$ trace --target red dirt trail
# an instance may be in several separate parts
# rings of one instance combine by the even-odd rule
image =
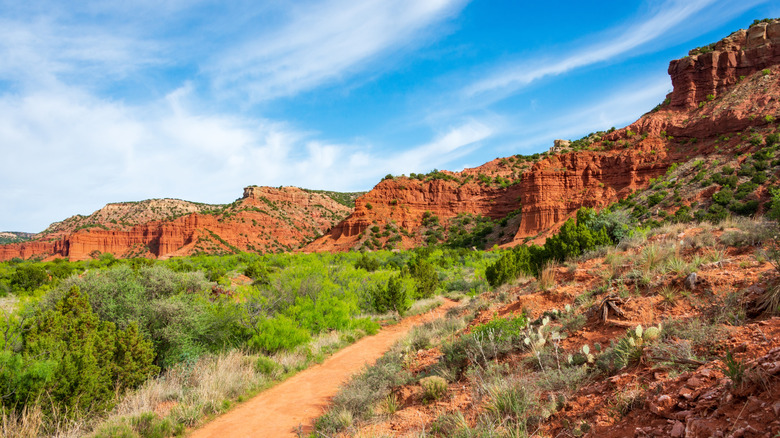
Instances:
[[[309,368],[254,397],[188,435],[191,438],[273,437],[296,437],[296,429],[300,426],[305,434],[311,431],[314,419],[323,413],[341,384],[347,381],[350,376],[359,371],[366,365],[371,365],[415,326],[432,320],[443,315],[447,310],[455,305],[455,301],[445,300],[443,305],[428,313],[407,318],[395,325],[384,328],[378,334],[366,337],[332,355],[322,363]]]

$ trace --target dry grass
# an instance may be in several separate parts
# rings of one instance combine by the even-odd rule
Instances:
[[[687,231],[690,225],[682,223],[675,223],[673,224],[666,224],[660,227],[652,229],[648,234],[648,238],[655,236],[662,235],[670,236],[671,238]]]
[[[293,351],[287,351],[281,352],[273,356],[273,360],[283,367],[286,373],[287,372],[304,369],[307,363],[307,356],[305,352],[300,349]]]
[[[628,238],[623,239],[618,245],[618,248],[623,251],[630,249],[637,248],[643,245],[647,242],[648,234],[647,230],[640,229],[636,229],[632,235]]]
[[[113,417],[135,416],[147,412],[155,412],[160,410],[164,404],[175,404],[178,411],[183,412],[188,411],[190,407],[197,406],[205,408],[218,408],[225,400],[234,399],[266,382],[267,378],[255,370],[256,356],[234,350],[217,356],[204,356],[191,367],[183,366],[175,367],[157,378],[149,380],[137,390],[127,394],[114,410],[109,420]]]
[[[663,269],[668,273],[671,273],[679,277],[683,277],[690,273],[694,268],[680,255],[676,254],[667,258]]]
[[[780,314],[780,283],[775,283],[768,287],[761,298],[759,300],[758,305],[758,309],[769,314]]]
[[[684,245],[697,249],[708,248],[713,248],[718,244],[718,240],[712,232],[714,228],[711,224],[705,223],[698,224],[703,230],[697,234],[692,236],[686,236],[683,241]]]
[[[16,308],[19,300],[15,295],[9,295],[5,297],[0,297],[0,312],[4,312],[9,314],[13,312]]]
[[[440,306],[444,303],[444,299],[440,296],[433,297],[416,301],[405,315],[406,316],[411,316],[425,313],[436,308]]]
[[[539,273],[538,280],[538,284],[539,288],[545,291],[552,289],[555,285],[555,272],[558,266],[553,262],[549,262],[543,267]]]
[[[659,243],[651,243],[643,248],[639,256],[639,263],[643,271],[651,273],[654,273],[658,271],[674,253],[673,249],[670,245]]]
[[[42,435],[44,423],[44,417],[39,405],[36,404],[31,407],[25,407],[21,413],[12,410],[8,412],[2,407],[2,422],[0,430],[2,436],[10,438],[34,438]]]
[[[675,304],[676,301],[679,295],[679,291],[674,286],[668,285],[661,288],[658,293],[663,299],[664,302],[671,305]]]
[[[613,270],[617,270],[619,268],[625,263],[626,259],[626,254],[619,252],[613,248],[609,248],[611,249],[605,254],[604,259],[604,263],[608,264]]]
[[[0,425],[0,436],[10,438],[30,438],[46,436],[61,438],[72,438],[83,436],[88,425],[80,420],[67,419],[57,411],[56,406],[53,407],[54,411],[49,418],[45,416],[39,402],[26,406],[20,413],[0,407],[1,418]]]

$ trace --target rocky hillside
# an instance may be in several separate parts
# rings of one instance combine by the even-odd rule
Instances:
[[[154,221],[171,221],[188,214],[197,213],[205,214],[222,209],[225,205],[214,205],[197,203],[176,199],[167,199],[153,199],[134,202],[127,202],[111,203],[89,215],[75,215],[62,221],[53,223],[45,230],[35,237],[40,238],[62,237],[82,229],[95,227],[113,230],[128,230],[134,226]]]
[[[17,232],[0,232],[0,244],[14,243],[21,242],[29,240],[35,236],[33,233]]]
[[[735,151],[744,155],[759,145],[753,139],[776,130],[780,112],[780,20],[769,20],[739,31],[712,45],[692,50],[688,57],[670,62],[669,72],[674,88],[663,103],[624,129],[594,133],[574,142],[559,142],[547,153],[530,156],[514,156],[495,160],[477,168],[457,172],[435,171],[425,175],[411,175],[385,179],[372,190],[357,200],[354,213],[306,248],[313,251],[387,247],[414,247],[428,242],[451,241],[481,223],[489,223],[490,229],[483,229],[476,246],[489,246],[495,243],[512,245],[548,235],[582,206],[603,207],[650,185],[652,180],[666,173],[672,164],[720,153],[732,160]]]
[[[243,197],[228,205],[209,205],[169,199],[151,200],[134,203],[110,204],[89,216],[75,216],[53,225],[31,241],[0,246],[0,260],[8,260],[15,257],[28,258],[68,257],[72,260],[83,260],[106,252],[123,258],[132,257],[164,258],[201,253],[218,254],[242,251],[265,252],[288,251],[299,247],[325,232],[351,212],[351,207],[345,205],[354,194],[342,194],[336,201],[336,196],[289,187],[275,188],[253,186],[245,188]]]
[[[670,224],[559,265],[549,265],[538,278],[522,277],[447,312],[446,317],[419,328],[371,367],[344,386],[327,413],[316,421],[318,432],[328,436],[467,437],[473,436],[606,437],[776,437],[780,432],[780,287],[777,267],[777,238],[770,237],[778,225],[761,219],[736,219],[717,224]]]

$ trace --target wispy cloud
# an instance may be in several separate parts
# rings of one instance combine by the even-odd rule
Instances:
[[[80,83],[115,80],[126,76],[160,60],[159,48],[156,43],[117,34],[106,28],[84,25],[74,26],[56,22],[46,18],[33,18],[28,21],[0,19],[0,79],[14,82],[19,86],[38,89],[56,85],[63,80]]]
[[[691,28],[692,23],[712,14],[716,9],[720,14],[720,20],[731,15],[722,14],[722,9],[727,8],[732,15],[767,1],[765,0],[752,0],[738,3],[715,0],[667,0],[659,6],[651,16],[645,20],[637,22],[631,22],[618,28],[607,30],[599,37],[602,41],[578,48],[570,54],[555,57],[547,56],[535,60],[512,63],[498,67],[481,79],[465,87],[461,92],[466,96],[471,97],[484,94],[496,93],[498,98],[512,93],[516,90],[544,77],[559,75],[581,67],[610,60],[621,55],[636,54],[639,48],[663,36],[673,33],[685,22],[687,30],[700,32],[702,29]]]
[[[512,145],[497,149],[506,154],[537,152],[552,147],[554,139],[575,139],[594,131],[607,129],[613,126],[620,127],[631,123],[662,100],[671,87],[669,79],[664,75],[641,78],[613,89],[609,95],[598,101],[588,103],[579,107],[572,108],[556,117],[538,122],[531,122],[520,119],[509,121],[504,125],[514,127],[495,134],[513,137]],[[522,132],[522,136],[516,135]]]
[[[52,221],[77,213],[90,213],[108,202],[156,197],[175,197],[196,201],[222,203],[235,199],[244,185],[254,184],[275,186],[287,185],[338,190],[367,190],[384,175],[445,166],[490,136],[492,129],[476,120],[456,126],[435,137],[432,141],[400,151],[379,150],[368,144],[342,144],[323,141],[317,135],[280,122],[239,116],[203,113],[196,109],[191,87],[185,86],[160,100],[137,107],[100,99],[76,89],[49,90],[25,95],[0,97],[0,143],[9,146],[3,150],[4,170],[0,175],[0,204],[25,215],[0,215],[0,229],[41,230]]]
[[[329,0],[322,3],[297,7],[283,27],[258,35],[217,58],[211,66],[204,67],[204,72],[213,76],[216,89],[238,93],[247,93],[252,100],[263,100],[292,95],[341,78],[363,68],[365,63],[390,50],[421,41],[432,26],[451,16],[463,7],[465,0],[401,0],[395,1],[373,0]]]

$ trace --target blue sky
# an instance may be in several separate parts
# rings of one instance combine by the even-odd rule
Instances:
[[[669,60],[684,56],[690,48],[713,42],[759,18],[780,16],[780,4],[767,0],[718,1],[714,0],[561,2],[434,0],[207,1],[156,0],[71,2],[0,0],[0,230],[36,232],[73,214],[88,214],[110,202],[172,197],[201,202],[226,203],[238,198],[246,185],[293,185],[307,188],[352,191],[371,189],[384,175],[473,167],[497,157],[548,150],[555,138],[578,138],[590,132],[628,124],[660,102],[672,87],[666,72]]]

